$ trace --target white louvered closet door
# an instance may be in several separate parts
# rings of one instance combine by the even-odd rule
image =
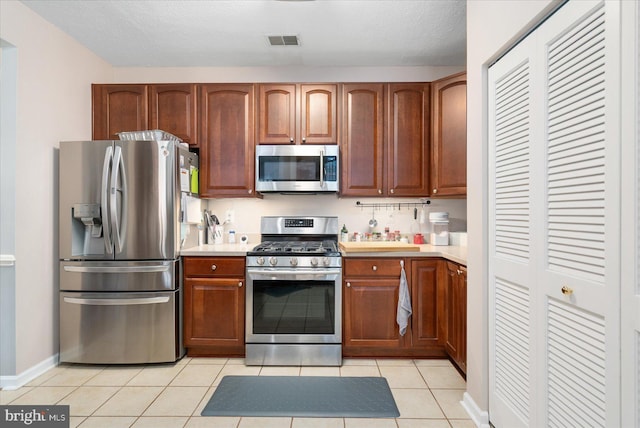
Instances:
[[[489,186],[489,244],[490,248],[489,263],[489,335],[492,340],[489,347],[490,374],[489,378],[490,394],[489,401],[491,422],[497,427],[521,427],[536,426],[535,397],[535,328],[534,321],[536,278],[535,248],[537,236],[531,232],[535,227],[532,211],[532,174],[536,172],[531,153],[536,131],[533,125],[536,121],[531,108],[533,98],[537,97],[532,75],[537,67],[531,56],[534,46],[532,39],[527,39],[518,45],[489,70]]]
[[[623,70],[621,81],[623,85],[621,118],[622,122],[622,194],[621,208],[622,226],[621,282],[622,288],[621,328],[622,410],[622,427],[640,428],[640,2],[624,2],[622,6],[622,51],[626,53],[622,58]]]
[[[527,426],[564,427],[620,427],[620,166],[619,81],[620,74],[619,2],[573,1],[567,3],[489,70],[490,113],[490,219],[490,362],[490,420],[496,427]],[[502,101],[517,88],[502,88],[520,70],[516,66],[528,65],[528,98],[509,101],[523,113],[504,116],[511,123],[503,124]],[[503,156],[516,139],[508,133],[522,124],[518,121],[527,121],[528,134],[516,156]]]
[[[546,427],[589,426],[620,427],[620,193],[620,66],[619,3],[574,1],[562,8],[541,27],[540,40],[544,57],[545,97],[545,161],[539,170],[544,181],[544,240],[540,284],[544,293],[539,310],[544,316],[544,334],[539,337],[546,349],[546,366],[539,373],[545,383],[540,400],[546,399]]]

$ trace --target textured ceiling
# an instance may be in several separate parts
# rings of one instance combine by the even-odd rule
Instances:
[[[300,1],[264,0],[55,0],[23,0],[24,4],[74,38],[115,67],[133,67],[294,66],[465,66],[466,48],[466,0],[322,0]],[[267,35],[298,35],[301,46],[269,46]]]

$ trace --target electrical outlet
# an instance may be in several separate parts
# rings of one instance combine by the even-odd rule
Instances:
[[[227,210],[226,211],[226,215],[225,222],[228,223],[235,223],[235,219],[234,210],[230,209],[229,209]]]

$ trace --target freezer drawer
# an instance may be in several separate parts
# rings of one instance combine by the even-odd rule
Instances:
[[[179,289],[180,276],[178,260],[164,261],[86,261],[80,262],[64,261],[60,262],[60,291],[84,291],[88,292],[101,291],[110,292],[167,291]]]
[[[181,290],[167,292],[147,292],[97,293],[60,292],[60,361],[65,362],[98,364],[125,364],[167,362],[177,361],[184,353],[181,331]]]

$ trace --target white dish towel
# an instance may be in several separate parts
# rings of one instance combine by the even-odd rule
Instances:
[[[408,320],[412,313],[411,300],[404,268],[404,263],[401,259],[400,263],[401,265],[401,273],[397,311],[397,323],[399,326],[399,332],[402,337],[406,332],[408,324]]]

